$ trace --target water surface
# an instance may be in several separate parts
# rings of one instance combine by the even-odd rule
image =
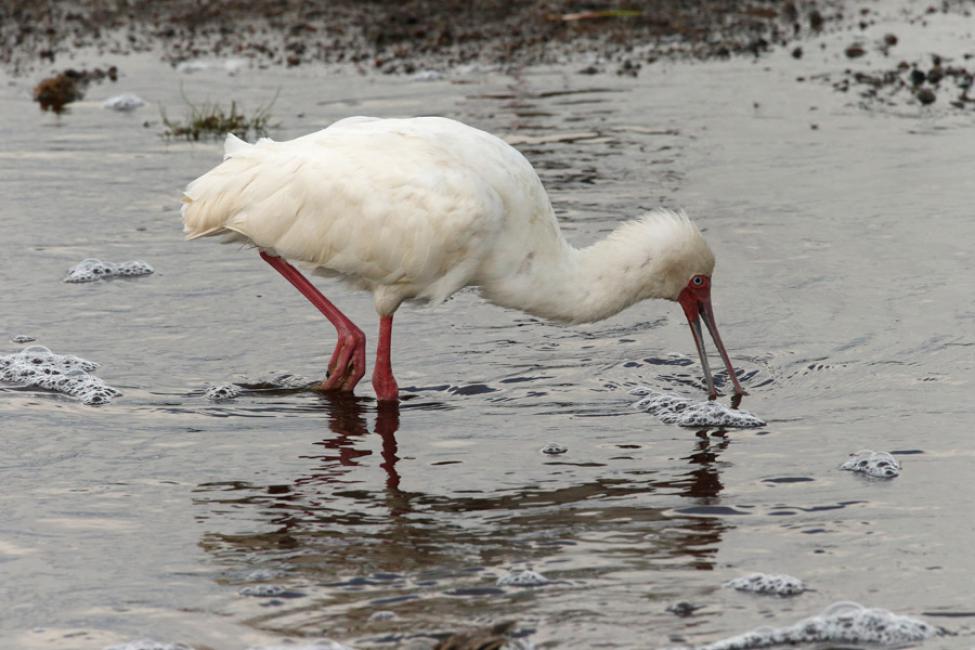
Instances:
[[[971,294],[975,119],[943,106],[864,110],[823,84],[795,82],[796,75],[845,66],[833,49],[793,63],[783,51],[763,60],[648,65],[638,79],[573,74],[573,68],[535,69],[515,75],[477,70],[430,82],[303,69],[179,74],[146,56],[122,58],[118,87],[97,86],[63,118],[42,114],[29,103],[29,80],[9,78],[0,91],[0,212],[3,224],[1,352],[15,352],[14,335],[103,364],[96,374],[125,394],[98,409],[40,391],[1,390],[0,646],[86,650],[141,637],[222,650],[327,636],[357,647],[429,647],[436,635],[510,619],[541,648],[641,648],[714,641],[762,625],[787,625],[843,599],[917,616],[957,634],[928,642],[929,647],[970,648],[975,637],[971,583],[973,419],[968,390],[975,363]],[[235,98],[254,107],[276,94],[277,140],[295,137],[353,113],[389,116],[440,113],[515,140],[540,172],[570,240],[585,245],[650,206],[683,207],[700,224],[716,253],[715,304],[723,335],[750,395],[743,406],[769,422],[758,431],[678,429],[632,407],[637,385],[694,396],[702,385],[690,335],[676,304],[643,303],[601,324],[561,327],[486,304],[469,291],[434,309],[403,308],[397,315],[394,364],[405,398],[399,408],[377,408],[367,380],[355,399],[291,389],[252,389],[225,403],[205,399],[207,384],[254,383],[276,372],[321,377],[334,338],[328,324],[249,249],[182,240],[177,210],[180,188],[220,160],[220,143],[169,142],[159,137],[157,107],[181,111],[180,86],[190,98]],[[81,284],[62,283],[66,269],[88,258],[148,261],[152,276]],[[755,571],[801,578],[812,590],[789,600],[737,593],[721,583]],[[848,453],[864,448],[894,452],[904,469],[897,479],[875,482],[838,469]],[[324,291],[375,339],[371,297],[323,283]],[[132,91],[152,104],[127,115],[101,109],[102,98]],[[497,586],[498,579],[529,567],[551,581],[542,587]],[[239,593],[258,584],[278,586],[285,594],[268,599]],[[682,600],[699,607],[688,617],[667,610]],[[539,453],[551,441],[568,448],[561,456]],[[375,611],[394,611],[395,620],[369,620]]]

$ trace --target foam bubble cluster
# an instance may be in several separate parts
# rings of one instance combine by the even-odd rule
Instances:
[[[181,643],[169,643],[161,642],[149,639],[141,639],[139,640],[108,646],[103,650],[193,650],[191,647]]]
[[[740,635],[702,646],[698,650],[747,650],[788,644],[832,642],[845,642],[857,644],[873,643],[891,645],[922,641],[937,634],[939,629],[921,620],[894,614],[888,610],[867,608],[852,602],[840,602],[831,606],[818,615],[804,619],[791,626],[779,628],[762,627]]]
[[[632,390],[631,394],[642,396],[635,406],[654,415],[667,424],[675,424],[679,426],[696,428],[705,427],[757,428],[767,425],[764,421],[746,411],[732,409],[716,401],[696,401],[686,398],[656,391],[645,386]]]
[[[36,338],[28,335],[17,335],[12,337],[11,341],[15,343],[21,344],[36,341]]]
[[[63,281],[70,283],[85,283],[113,277],[133,277],[151,274],[155,271],[147,262],[135,260],[117,263],[109,262],[93,258],[88,258],[71,268]]]
[[[54,353],[46,347],[37,345],[28,347],[15,354],[0,355],[0,382],[31,388],[35,387],[65,394],[76,398],[86,405],[96,405],[107,404],[115,397],[122,395],[120,391],[106,384],[99,378],[91,374],[99,364],[71,355],[62,355]]]
[[[230,400],[236,398],[240,393],[240,387],[235,384],[221,384],[219,385],[208,385],[205,389],[204,394],[207,399],[217,402]]]
[[[839,469],[863,473],[874,478],[893,478],[899,476],[901,467],[895,458],[888,452],[878,452],[870,450],[861,450],[850,455],[849,459],[841,465]]]
[[[783,596],[790,596],[800,594],[807,589],[801,580],[787,575],[782,575],[754,573],[749,575],[736,578],[725,583],[726,586],[737,590],[760,594],[769,594]]]
[[[104,101],[102,105],[104,108],[121,112],[129,112],[145,105],[146,102],[141,98],[132,94],[121,94],[109,98]]]
[[[246,650],[352,650],[354,649],[335,641],[326,638],[325,640],[310,644],[298,645],[279,645],[251,646]]]
[[[517,571],[502,577],[497,580],[497,586],[514,586],[525,587],[540,586],[548,584],[549,580],[540,573],[530,570]]]

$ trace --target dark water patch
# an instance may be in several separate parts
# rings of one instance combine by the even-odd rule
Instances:
[[[675,511],[682,514],[698,516],[733,516],[750,514],[749,512],[726,506],[690,506],[676,509]]]
[[[498,389],[489,386],[485,384],[470,384],[470,385],[450,387],[447,392],[457,395],[476,395],[496,392]]]
[[[540,375],[538,376],[521,376],[505,378],[500,380],[500,383],[517,383],[537,381],[542,380],[553,379],[555,376],[547,375]]]
[[[816,479],[809,477],[779,477],[775,478],[771,478],[763,479],[763,482],[775,484],[786,484],[808,482],[814,481]]]

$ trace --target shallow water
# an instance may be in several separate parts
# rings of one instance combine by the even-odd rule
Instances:
[[[920,618],[953,632],[924,647],[972,648],[975,630],[971,580],[973,416],[967,391],[975,364],[971,290],[974,115],[937,105],[865,111],[824,84],[795,82],[797,75],[844,68],[838,35],[797,63],[781,51],[764,60],[647,65],[638,79],[573,74],[577,66],[508,74],[474,70],[427,82],[307,69],[175,72],[146,57],[88,56],[79,63],[117,63],[124,75],[116,86],[96,86],[62,118],[40,113],[29,101],[30,79],[6,79],[0,91],[0,214],[3,224],[1,354],[17,352],[14,336],[101,363],[97,374],[124,395],[97,409],[45,392],[1,389],[0,647],[89,649],[147,637],[219,650],[329,637],[355,647],[428,647],[435,636],[510,619],[538,647],[644,648],[715,642],[762,625],[784,627],[846,599]],[[349,115],[443,114],[511,138],[537,166],[571,240],[587,244],[622,220],[653,206],[683,207],[703,227],[719,261],[715,279],[716,318],[749,394],[742,406],[769,423],[758,430],[694,431],[667,424],[633,407],[637,385],[697,398],[702,386],[687,326],[675,304],[645,303],[597,325],[564,328],[490,306],[468,292],[433,310],[402,309],[397,316],[394,364],[406,398],[399,409],[377,408],[366,381],[355,399],[334,398],[267,381],[277,373],[321,377],[333,339],[328,324],[249,249],[182,240],[177,209],[180,188],[220,159],[220,144],[168,142],[159,137],[158,106],[180,114],[180,84],[191,99],[232,97],[256,107],[277,92],[275,139],[291,138]],[[149,262],[154,275],[81,284],[61,282],[68,268],[88,257]],[[811,591],[786,599],[738,593],[722,583],[753,571],[800,578]],[[870,481],[839,468],[851,451],[892,451],[904,469],[891,481]],[[943,52],[973,24],[934,17],[927,31],[895,22],[905,46],[934,38]],[[376,325],[370,298],[330,285],[325,292],[371,335]],[[101,108],[102,100],[120,92],[135,93],[152,104],[125,115]],[[542,586],[514,586],[498,580],[529,568],[548,579]],[[245,387],[234,400],[211,401],[206,388],[233,382]],[[682,600],[698,607],[687,617],[667,611]],[[552,441],[568,450],[555,456],[540,451]]]

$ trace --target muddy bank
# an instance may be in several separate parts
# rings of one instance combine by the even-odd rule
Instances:
[[[181,0],[134,5],[93,0],[77,3],[37,3],[32,0],[12,0],[0,8],[0,63],[17,74],[54,63],[76,48],[90,47],[111,55],[158,49],[165,60],[175,63],[206,56],[242,56],[270,65],[298,66],[315,62],[351,63],[393,74],[472,63],[513,66],[559,62],[583,54],[618,64],[620,73],[634,74],[640,66],[662,56],[725,57],[743,53],[756,55],[835,25],[844,18],[842,3],[825,1],[696,0],[677,3],[590,3],[543,1],[516,3],[494,0],[471,3],[460,0],[446,0],[286,2],[232,0],[207,4]]]

